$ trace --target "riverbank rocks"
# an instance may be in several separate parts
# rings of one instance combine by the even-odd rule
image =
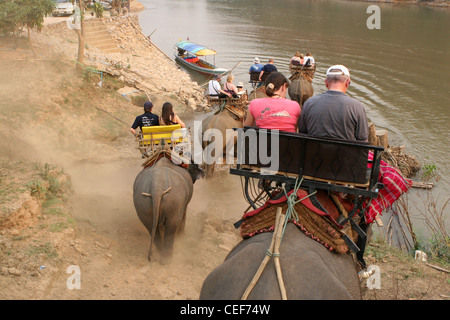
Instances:
[[[124,86],[130,86],[143,91],[151,98],[157,96],[175,97],[190,110],[203,110],[208,108],[204,89],[191,79],[189,75],[180,69],[174,60],[152,43],[150,39],[142,33],[137,14],[131,13],[125,15],[96,19],[104,25],[120,52],[116,53],[106,53],[92,46],[86,46],[84,64],[99,71],[108,73],[123,81]],[[72,59],[76,59],[78,41],[75,32],[68,29],[65,21],[44,26],[41,35],[36,35],[40,42],[49,42],[53,48],[58,47],[59,54],[63,54]],[[54,45],[59,41],[65,45]]]

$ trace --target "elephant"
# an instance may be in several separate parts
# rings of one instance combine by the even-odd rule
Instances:
[[[214,150],[214,151],[223,150],[223,155],[225,156],[227,148],[231,144],[235,145],[237,140],[236,136],[227,135],[225,130],[235,128],[243,128],[243,121],[235,119],[227,110],[210,115],[202,121],[202,142],[203,150],[209,154],[207,150]],[[206,157],[205,172],[206,178],[210,178],[213,175],[214,171],[215,162],[211,163],[213,160]],[[215,141],[215,137],[209,135],[213,133],[208,129],[217,129],[222,135],[223,139]],[[215,154],[213,151],[212,154],[213,158],[215,158]]]
[[[353,260],[350,254],[339,254],[331,252],[323,245],[307,236],[294,224],[288,222],[281,242],[279,259],[288,299],[297,300],[362,299],[362,291],[357,272],[357,265]],[[235,300],[240,299],[251,282],[265,256],[267,250],[270,246],[273,233],[264,232],[242,241],[236,245],[227,256],[226,260],[209,274],[204,281],[200,294],[200,300]],[[251,300],[282,299],[275,269],[275,265],[271,257],[260,278],[248,297]]]
[[[301,76],[297,79],[292,81],[289,86],[288,91],[288,92],[290,99],[295,101],[299,103],[300,107],[302,107],[304,102],[309,98],[313,96],[314,92],[311,82],[310,82]]]
[[[136,177],[133,188],[133,200],[136,211],[139,218],[149,232],[151,238],[150,247],[148,253],[148,260],[151,261],[152,249],[153,241],[161,254],[160,263],[164,264],[168,262],[172,256],[175,236],[177,232],[180,233],[184,232],[187,206],[192,197],[193,191],[193,185],[196,180],[204,176],[203,170],[199,168],[197,164],[189,164],[187,169],[177,165],[166,157],[162,157],[151,166],[143,169]]]
[[[249,101],[252,101],[254,99],[264,98],[268,96],[266,94],[265,92],[265,86],[262,86],[258,88],[253,89],[249,95]]]
[[[203,120],[202,125],[202,139],[201,143],[204,150],[208,146],[213,150],[218,150],[220,146],[223,146],[223,155],[227,154],[226,153],[226,149],[232,142],[235,146],[237,141],[236,137],[233,138],[230,136],[227,137],[226,132],[227,129],[238,128],[242,128],[244,119],[240,120],[235,119],[229,112],[224,111],[222,112],[217,112],[209,116]],[[216,129],[220,131],[223,136],[222,145],[215,145],[213,140],[204,133],[209,129]],[[265,86],[253,90],[248,97],[249,102],[254,99],[266,97],[268,96],[265,93]],[[206,178],[210,178],[213,175],[215,163],[209,163],[212,161],[206,161],[205,168],[205,172]]]

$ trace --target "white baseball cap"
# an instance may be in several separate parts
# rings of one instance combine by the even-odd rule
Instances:
[[[341,65],[333,65],[328,69],[326,74],[327,76],[332,75],[345,75],[349,77],[350,77],[350,75],[349,71],[345,66]],[[334,71],[331,71],[332,70]]]
[[[253,60],[254,63],[259,63],[260,61],[261,60],[257,57],[256,56]]]

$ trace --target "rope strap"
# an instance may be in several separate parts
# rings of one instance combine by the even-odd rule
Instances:
[[[268,248],[266,251],[266,255],[270,257],[279,257],[280,255],[280,253],[275,253],[271,252]]]
[[[297,193],[302,183],[303,179],[302,177],[301,179],[297,178],[295,183],[293,192],[288,196],[285,187],[283,187],[283,190],[287,199],[288,209],[287,207],[286,215],[286,219],[284,223],[283,230],[281,237],[283,237],[285,230],[286,227],[289,220],[293,220],[297,222],[299,222],[298,214],[297,213],[295,209],[295,205],[300,202],[315,194],[317,191],[312,192],[314,193],[309,194],[301,199],[297,200],[298,198]]]

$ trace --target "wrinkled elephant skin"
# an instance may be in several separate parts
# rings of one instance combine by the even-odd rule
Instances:
[[[217,114],[211,115],[204,119],[202,123],[202,131],[203,135],[202,137],[203,141],[202,142],[203,150],[207,150],[206,148],[217,151],[222,150],[222,153],[225,159],[227,145],[236,144],[236,138],[226,134],[226,129],[239,128],[243,128],[243,122],[236,119],[232,117],[228,111],[224,111]],[[215,141],[215,139],[209,137],[209,129],[216,129],[221,132],[223,138],[222,141]],[[214,172],[214,164],[207,160],[206,162],[205,169],[206,176],[207,178],[212,176]],[[212,155],[215,156],[215,153]]]
[[[147,229],[151,237],[150,248],[148,252],[148,260],[151,260],[152,246],[154,241],[161,255],[160,263],[164,263],[169,261],[172,255],[175,236],[177,232],[183,232],[185,227],[186,213],[187,206],[192,197],[193,191],[193,183],[204,174],[196,165],[191,164],[188,170],[176,165],[170,160],[166,158],[162,158],[150,167],[143,169],[137,176],[134,183],[133,192],[133,199],[135,208],[139,218]]]
[[[304,104],[307,99],[313,96],[314,92],[314,90],[311,83],[302,77],[299,78],[291,82],[288,89],[288,92],[290,99],[299,103],[300,107]]]
[[[355,263],[350,255],[338,255],[327,250],[323,245],[308,237],[293,224],[289,222],[282,239],[280,249],[280,262],[288,299],[297,300],[362,299],[361,290]],[[224,262],[215,269],[204,281],[200,295],[200,299],[213,300],[225,299],[230,300],[237,300],[241,298],[257,271],[266,254],[266,250],[269,249],[273,233],[261,233],[241,242],[232,250]],[[273,259],[270,259],[258,282],[248,297],[249,300],[281,299],[281,296]]]

